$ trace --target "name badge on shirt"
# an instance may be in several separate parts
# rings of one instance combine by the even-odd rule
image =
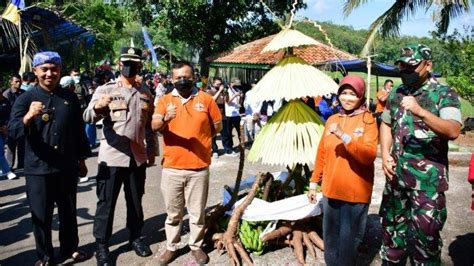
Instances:
[[[360,127],[361,128],[355,128],[354,131],[353,135],[356,137],[360,137],[362,136],[364,132],[364,128]]]
[[[112,97],[112,101],[109,105],[111,120],[112,121],[126,121],[127,102],[126,102],[125,98],[120,92],[116,91],[115,91],[111,93]]]
[[[204,110],[204,105],[201,103],[197,103],[194,105],[194,109],[199,112],[203,112]]]

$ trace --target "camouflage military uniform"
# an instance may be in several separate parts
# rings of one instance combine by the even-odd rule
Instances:
[[[432,79],[418,89],[411,89],[403,84],[391,92],[387,100],[387,105],[381,119],[390,126],[393,140],[391,153],[396,162],[394,178],[386,183],[380,213],[382,218],[383,234],[383,243],[380,253],[383,260],[398,263],[406,257],[407,243],[407,235],[409,231],[413,235],[415,248],[413,252],[413,258],[415,262],[431,265],[439,265],[442,243],[439,233],[443,228],[447,213],[444,193],[448,188],[448,140],[439,137],[418,117],[400,107],[400,103],[404,96],[413,96],[422,108],[444,119],[453,119],[460,122],[460,102],[457,93],[448,87],[440,84],[436,80]],[[439,113],[444,108],[449,111],[447,116]]]

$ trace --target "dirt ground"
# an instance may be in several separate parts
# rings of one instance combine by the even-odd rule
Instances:
[[[450,169],[450,188],[447,194],[448,218],[442,234],[443,241],[442,258],[443,265],[474,265],[474,212],[469,209],[471,198],[471,186],[466,182],[470,154],[474,149],[463,152],[450,152],[449,157],[452,162]],[[145,222],[143,233],[154,254],[147,258],[139,258],[128,246],[128,233],[126,229],[126,212],[123,191],[119,197],[115,214],[113,234],[111,241],[111,254],[117,265],[158,265],[158,257],[165,247],[164,221],[166,214],[160,189],[161,175],[161,167],[158,165],[147,169],[146,193],[143,199]],[[1,180],[0,195],[0,265],[33,265],[36,260],[34,239],[31,230],[31,219],[24,189],[24,177],[17,180]],[[97,171],[97,157],[87,159],[91,180],[79,184],[77,200],[79,232],[81,248],[92,254],[96,248],[92,234],[92,230],[97,198],[95,194],[95,175]],[[360,254],[358,265],[381,265],[378,253],[381,241],[381,230],[380,219],[378,215],[385,178],[381,170],[381,161],[378,157],[375,162],[375,181],[365,238],[366,252]],[[207,207],[222,201],[223,185],[233,186],[237,172],[238,158],[222,156],[213,160],[211,168],[209,197]],[[253,258],[257,265],[298,265],[291,249],[287,247],[278,249],[269,249],[262,256]],[[189,228],[186,216],[182,231],[183,250],[179,251],[182,255],[174,261],[171,265],[196,265],[186,245],[188,238]],[[272,172],[284,170],[282,166],[268,166],[246,162],[244,169],[244,177],[254,175],[259,171]],[[209,265],[229,265],[227,254],[219,255],[216,250],[208,250],[211,259]],[[54,245],[58,251],[58,225],[57,214],[55,214],[53,225],[53,239]],[[317,260],[307,257],[308,265],[325,265],[322,252],[318,250]],[[96,265],[95,258],[91,259],[79,265]]]

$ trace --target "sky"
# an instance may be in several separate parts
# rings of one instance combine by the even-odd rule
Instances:
[[[392,5],[396,1],[392,0],[370,0],[353,11],[348,17],[344,17],[343,12],[344,0],[306,0],[307,6],[305,10],[298,11],[296,15],[300,18],[305,17],[313,20],[330,22],[341,25],[349,25],[356,29],[368,29],[371,23]],[[429,31],[435,31],[435,24],[432,19],[433,8],[426,12],[420,9],[414,16],[405,17],[401,25],[400,32],[401,35],[412,35],[420,37],[425,36],[429,36]],[[451,21],[448,32],[452,32],[456,28],[464,33],[462,25],[469,25],[474,26],[474,6],[472,6],[470,13],[464,14]]]

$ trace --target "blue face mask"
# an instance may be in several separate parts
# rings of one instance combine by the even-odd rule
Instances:
[[[34,86],[35,85],[31,83],[29,84],[22,84],[21,87],[22,90],[27,91],[31,90]]]
[[[76,84],[78,84],[80,81],[80,76],[73,76],[73,79]]]

